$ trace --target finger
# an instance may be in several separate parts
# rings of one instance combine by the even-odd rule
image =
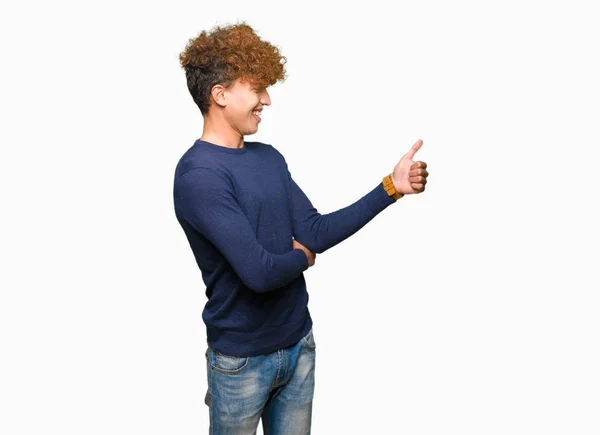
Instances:
[[[418,183],[411,183],[411,187],[415,190],[420,191],[424,189],[424,184]]]
[[[421,175],[426,177],[429,175],[427,171],[426,170],[421,168],[416,168],[418,169],[414,169],[409,172],[409,177]]]
[[[423,143],[423,142],[420,138],[411,148],[406,155],[406,157],[412,159],[415,154],[421,147]]]
[[[427,182],[427,181],[426,177],[420,176],[417,176],[413,177],[409,177],[409,182],[411,183],[415,183],[426,184]]]
[[[415,162],[411,165],[410,170],[419,169],[419,168],[424,169],[428,166],[427,165],[425,162],[421,161],[416,161],[418,162]]]

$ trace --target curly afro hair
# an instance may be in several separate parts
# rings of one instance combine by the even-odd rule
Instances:
[[[243,22],[231,25],[216,26],[209,32],[203,31],[195,38],[189,40],[184,51],[179,55],[180,65],[185,71],[188,87],[193,99],[203,115],[207,115],[211,102],[211,92],[213,85],[222,84],[226,89],[230,89],[238,78],[248,82],[260,89],[264,89],[287,78],[284,66],[287,61],[285,56],[280,55],[279,49],[268,42],[261,40],[249,24]]]

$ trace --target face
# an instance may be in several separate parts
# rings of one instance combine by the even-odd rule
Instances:
[[[265,88],[260,88],[252,83],[238,79],[231,90],[227,91],[227,104],[225,112],[227,118],[231,126],[237,130],[242,136],[256,133],[261,119],[263,106],[267,106],[271,104],[269,94]]]

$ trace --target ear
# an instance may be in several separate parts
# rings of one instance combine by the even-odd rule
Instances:
[[[211,89],[211,95],[214,102],[218,105],[224,107],[226,106],[226,98],[225,89],[222,85],[218,84]]]

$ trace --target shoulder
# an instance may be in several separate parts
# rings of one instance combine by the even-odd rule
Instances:
[[[205,185],[230,184],[229,176],[222,163],[211,154],[193,147],[186,151],[177,163],[174,176],[174,182],[176,186]]]
[[[259,151],[263,152],[272,158],[285,162],[285,159],[283,155],[276,147],[269,143],[259,142],[246,142]]]
[[[216,158],[214,154],[195,147],[191,147],[183,154],[177,163],[174,174],[176,179],[189,172],[210,174],[211,173],[222,174],[226,172],[226,169],[223,161]]]
[[[218,169],[204,166],[194,166],[184,171],[177,175],[174,181],[174,192],[193,192],[197,195],[210,195],[216,192],[231,191],[233,190],[232,182],[227,175]]]

